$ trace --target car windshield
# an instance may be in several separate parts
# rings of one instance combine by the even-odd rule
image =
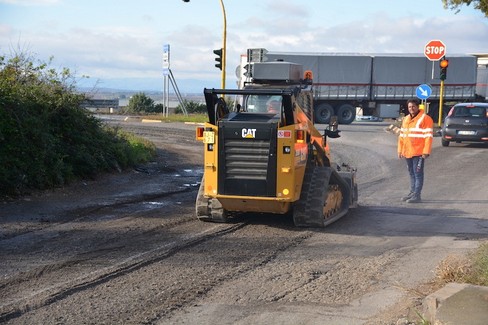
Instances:
[[[487,108],[483,107],[475,106],[456,106],[455,105],[454,110],[452,115],[455,117],[485,117],[487,113]]]

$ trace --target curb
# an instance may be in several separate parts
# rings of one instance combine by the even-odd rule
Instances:
[[[424,316],[431,324],[444,324],[467,325],[486,325],[488,318],[488,287],[484,286],[479,286],[461,283],[449,283],[446,286],[426,297],[423,302]]]

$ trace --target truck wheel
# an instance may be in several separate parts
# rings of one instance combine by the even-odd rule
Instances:
[[[442,139],[441,138],[441,143],[443,147],[448,147],[449,145],[449,141]]]
[[[341,124],[350,124],[354,121],[356,114],[355,108],[352,105],[348,104],[344,104],[339,107],[338,112],[338,122]]]
[[[316,123],[323,124],[328,124],[331,118],[334,114],[334,110],[333,107],[329,104],[323,103],[319,105],[314,109],[315,121]]]

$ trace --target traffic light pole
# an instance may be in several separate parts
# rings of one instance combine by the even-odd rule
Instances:
[[[222,61],[221,82],[221,88],[225,90],[225,86],[226,82],[225,83],[226,75],[226,37],[227,33],[226,28],[227,23],[226,22],[226,16],[225,7],[223,1],[224,0],[220,0],[221,7],[223,16],[223,34],[222,55]]]
[[[440,87],[440,92],[439,96],[440,96],[439,100],[438,121],[438,126],[441,127],[442,122],[443,106],[444,80],[441,80]]]
[[[221,88],[225,90],[226,62],[226,38],[227,34],[226,27],[227,26],[226,17],[225,7],[223,1],[224,0],[220,0],[221,7],[223,16],[223,42],[222,46],[221,75]],[[183,2],[190,2],[190,0],[183,0]]]
[[[447,60],[445,56],[440,60],[439,64],[440,72],[440,82],[441,80],[440,87],[439,100],[438,121],[438,126],[441,127],[442,121],[443,106],[444,88],[444,82],[447,77],[447,69],[449,64],[449,60]]]

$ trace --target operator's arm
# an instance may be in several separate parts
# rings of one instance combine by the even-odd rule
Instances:
[[[403,152],[405,138],[404,135],[405,135],[404,133],[403,120],[402,123],[400,133],[398,137],[398,141],[397,148],[398,158],[402,158],[404,157]]]
[[[425,158],[429,157],[431,152],[433,139],[433,121],[431,117],[427,115],[426,115],[423,122],[423,131],[425,139],[424,146],[422,154],[422,157]]]

